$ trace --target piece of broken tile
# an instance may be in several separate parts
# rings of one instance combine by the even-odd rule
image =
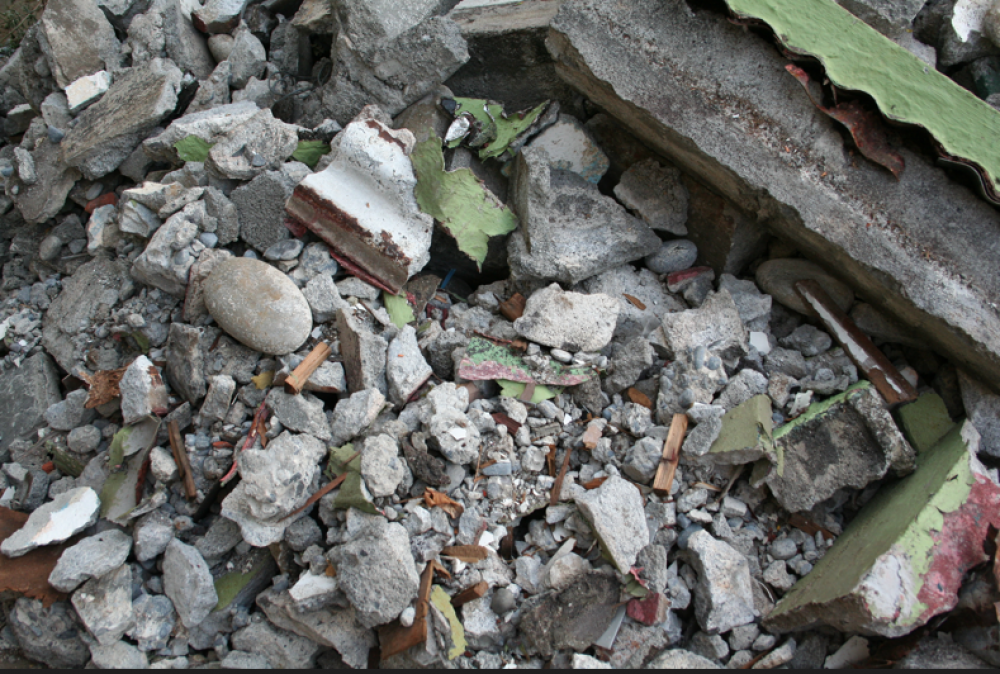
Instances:
[[[990,528],[1000,525],[1000,486],[977,458],[979,436],[969,421],[954,427],[933,448],[922,455],[916,472],[893,485],[884,488],[866,505],[813,570],[791,589],[765,620],[764,627],[773,632],[807,629],[824,624],[843,632],[900,637],[927,623],[931,618],[955,607],[965,571],[988,560],[982,545]]]
[[[545,384],[555,386],[573,386],[589,380],[593,377],[593,371],[583,367],[569,367],[551,360],[540,368],[530,368],[525,361],[507,347],[479,337],[472,337],[469,341],[458,367],[459,377],[469,381],[492,380],[504,380],[509,382]]]
[[[859,489],[884,476],[891,470],[898,475],[908,474],[914,467],[916,453],[900,432],[881,397],[868,381],[862,380],[842,393],[812,405],[800,416],[774,431],[775,457],[774,464],[763,478],[763,463],[757,463],[752,479],[756,485],[765,480],[776,499],[790,512],[804,511],[829,498],[838,490],[847,487]]]
[[[97,493],[89,487],[82,487],[64,493],[34,511],[23,527],[0,544],[0,550],[6,557],[18,557],[38,547],[62,542],[96,522],[100,505]]]
[[[425,266],[429,259],[433,219],[420,211],[413,192],[417,182],[409,156],[415,141],[412,133],[406,129],[393,130],[378,119],[380,112],[370,107],[338,134],[331,144],[330,164],[325,170],[310,175],[298,185],[286,204],[286,210],[294,221],[312,231],[329,244],[338,261],[353,274],[397,295],[408,279]]]

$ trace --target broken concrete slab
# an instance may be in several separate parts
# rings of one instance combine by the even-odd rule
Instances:
[[[397,405],[405,405],[417,390],[426,383],[433,373],[431,366],[427,363],[418,346],[415,328],[407,324],[388,345],[386,375],[390,398]]]
[[[254,350],[277,355],[293,352],[305,343],[312,329],[312,314],[307,301],[293,282],[275,268],[263,262],[249,258],[228,258],[215,267],[204,286],[205,305],[210,314],[227,333]]]
[[[192,14],[192,19],[196,28],[202,32],[211,34],[222,33],[230,33],[237,25],[246,5],[248,0],[210,0],[206,4]]]
[[[134,627],[135,623],[132,607],[132,567],[127,564],[122,564],[104,576],[89,580],[73,594],[71,601],[82,623],[101,646],[110,646],[118,642],[125,633]]]
[[[925,159],[903,148],[906,169],[899,182],[879,167],[867,164],[848,170],[840,130],[796,88],[801,86],[784,71],[785,61],[769,41],[727,23],[724,16],[690,10],[683,2],[672,0],[668,10],[654,0],[627,7],[586,0],[568,0],[554,21],[549,43],[561,75],[679,167],[711,186],[746,213],[768,212],[767,226],[812,258],[821,259],[864,298],[927,337],[928,341],[953,359],[1000,382],[1000,317],[988,305],[1000,292],[1000,279],[984,271],[998,267],[1000,253],[980,245],[994,235],[995,211]],[[635,62],[634,55],[650,47],[642,35],[656,35],[654,53]],[[771,120],[768,133],[750,132],[756,120]],[[893,224],[905,221],[907,238],[897,237]],[[937,264],[929,268],[923,255],[932,250]],[[804,171],[797,158],[818,169]],[[665,60],[675,64],[668,71],[659,66]],[[719,105],[719,101],[740,101],[739,105]],[[943,231],[940,222],[957,223]]]
[[[132,537],[125,533],[114,529],[84,539],[65,550],[49,577],[49,584],[63,592],[71,592],[88,579],[101,577],[124,564],[132,548]]]
[[[358,621],[368,628],[387,623],[396,618],[417,597],[420,580],[410,547],[410,537],[401,525],[378,518],[358,532],[353,540],[333,548],[327,556],[336,569],[338,581],[356,611]]]
[[[710,350],[727,360],[741,357],[747,353],[747,334],[734,301],[728,290],[722,289],[709,295],[699,308],[664,315],[662,321],[662,334],[664,346],[677,357],[681,354],[701,347]]]
[[[299,433],[305,433],[321,440],[331,440],[330,426],[325,414],[323,401],[310,394],[304,393],[293,395],[274,387],[267,396],[268,405],[275,417],[286,429]]]
[[[601,637],[615,616],[621,588],[615,578],[592,572],[560,593],[547,593],[529,601],[529,605],[525,607],[521,624],[522,645],[528,653],[550,657],[559,649],[585,650]]]
[[[285,530],[295,519],[288,516],[303,504],[316,489],[319,473],[319,461],[327,455],[326,448],[320,440],[306,434],[296,435],[286,431],[269,443],[266,450],[249,449],[237,454],[237,464],[242,480],[222,503],[222,515],[240,525],[245,541],[256,547],[262,547],[281,541]]]
[[[520,279],[554,280],[566,283],[576,283],[607,270],[643,257],[652,249],[660,247],[660,240],[644,222],[631,216],[613,199],[601,195],[595,186],[574,173],[551,168],[548,153],[544,149],[528,147],[521,151],[515,161],[515,179],[512,185],[514,206],[521,219],[518,229],[510,236],[508,251],[513,277]],[[607,240],[615,240],[616,246],[606,246]]]
[[[87,331],[107,318],[118,301],[119,291],[128,276],[127,268],[120,262],[99,256],[78,269],[64,284],[62,292],[51,304],[43,320],[43,345],[59,366],[67,372],[75,373],[84,365],[89,339]],[[118,367],[119,363],[115,362],[108,369]]]
[[[532,341],[551,347],[573,352],[583,351],[590,352],[598,351],[610,342],[618,320],[619,304],[615,298],[601,294],[585,294],[563,291],[558,284],[554,283],[532,294],[528,299],[522,316],[514,321],[514,328],[519,334]]]
[[[265,171],[246,183],[234,189],[230,196],[238,215],[240,238],[259,251],[264,252],[277,243],[288,240],[290,233],[283,223],[285,214],[284,205],[295,189],[297,183],[282,171]]]
[[[597,489],[588,491],[576,497],[575,501],[582,515],[588,520],[604,551],[623,574],[629,571],[640,551],[649,544],[649,532],[646,524],[641,494],[636,486],[620,477],[611,476]]]
[[[341,7],[340,28],[333,45],[334,74],[320,92],[324,114],[345,125],[367,105],[375,103],[392,117],[434,90],[469,59],[466,43],[457,25],[448,18],[429,15],[426,2],[408,4],[404,13],[397,8],[382,13],[393,18],[387,20],[380,17],[373,4],[355,3]]]
[[[41,223],[57,215],[62,208],[70,191],[82,175],[77,169],[66,165],[61,159],[61,149],[59,144],[54,143],[46,136],[31,141],[32,149],[30,153],[20,148],[16,148],[15,152],[24,153],[33,166],[34,179],[30,183],[24,180],[20,170],[7,179],[7,192],[26,221],[32,223]],[[30,130],[26,137],[32,135]]]
[[[355,316],[352,309],[339,309],[337,313],[336,326],[341,341],[340,346],[344,361],[349,392],[356,393],[363,390],[375,388],[384,394],[389,393],[385,374],[386,370],[386,357],[388,345],[382,337],[367,330]]]
[[[126,370],[120,381],[121,403],[123,422],[127,425],[135,424],[153,414],[164,415],[169,411],[168,394],[159,370],[145,355],[139,355]]]
[[[296,128],[275,118],[270,109],[263,109],[231,130],[212,147],[205,162],[205,169],[218,177],[242,180],[250,180],[267,170],[278,170],[296,149],[299,141]]]
[[[669,312],[683,311],[687,308],[682,301],[668,293],[653,271],[649,269],[635,270],[630,264],[625,264],[591,277],[581,283],[579,288],[590,294],[603,294],[617,299],[619,308],[617,322],[614,329],[614,341],[628,341],[636,337],[646,337],[660,326],[663,315]],[[639,301],[645,308],[640,308],[630,300],[629,296]]]
[[[356,668],[367,668],[369,651],[376,646],[375,634],[358,623],[354,609],[326,608],[304,612],[297,608],[292,592],[270,589],[258,595],[256,602],[275,626],[306,638],[315,643],[328,648],[335,648],[348,666]],[[304,574],[304,579],[319,578],[310,574]]]
[[[66,492],[32,512],[28,520],[22,528],[4,540],[0,547],[0,552],[9,557],[19,557],[38,547],[62,542],[96,522],[100,507],[100,503],[96,492],[87,486]]]
[[[754,605],[753,583],[746,558],[729,545],[712,537],[707,531],[697,531],[688,539],[685,557],[698,574],[698,585],[694,588],[695,600],[695,614],[699,624],[704,632],[711,635],[727,632],[733,628],[753,622],[757,614]]]
[[[333,437],[331,443],[336,446],[341,446],[352,439],[373,423],[380,413],[386,402],[385,396],[376,388],[370,388],[356,391],[349,397],[338,402],[334,410],[331,426]]]
[[[378,498],[392,495],[406,476],[407,470],[405,462],[399,454],[398,442],[391,436],[383,434],[365,440],[361,447],[361,474],[372,496]]]
[[[605,174],[609,166],[608,158],[580,122],[570,115],[561,114],[556,122],[537,135],[530,143],[530,147],[545,150],[548,154],[550,165],[554,169],[570,171],[596,185]]]
[[[62,160],[69,166],[78,167],[87,179],[95,180],[111,172],[124,162],[150,131],[175,110],[181,85],[182,73],[171,61],[160,59],[154,59],[120,74],[104,96],[78,116],[76,125],[68,130],[60,145]]]
[[[1000,486],[976,458],[979,437],[970,421],[952,429],[933,449],[923,455],[915,473],[878,493],[862,510],[810,574],[801,580],[779,603],[764,622],[768,630],[782,632],[811,628],[823,623],[845,632],[896,637],[907,634],[941,613],[951,610],[958,601],[957,592],[968,569],[987,560],[981,544],[990,526],[997,526],[1000,498]]]
[[[246,122],[260,111],[254,102],[244,101],[237,103],[217,106],[211,109],[187,114],[175,120],[163,131],[143,141],[142,146],[146,154],[151,158],[174,162],[180,161],[175,144],[192,135],[212,145],[220,141],[237,127]]]
[[[774,465],[768,468],[761,464],[754,470],[754,483],[766,481],[776,499],[787,511],[796,512],[807,511],[845,486],[859,489],[883,477],[891,470],[899,476],[913,471],[917,454],[899,431],[882,398],[868,381],[861,381],[842,393],[812,405],[805,413],[774,431],[775,454]]]
[[[325,170],[309,176],[298,185],[285,207],[293,220],[312,231],[329,244],[337,260],[354,274],[394,294],[398,294],[405,282],[427,264],[433,228],[433,218],[421,212],[413,193],[417,181],[409,157],[415,141],[412,133],[406,129],[394,130],[377,118],[382,114],[377,108],[366,108],[366,112],[344,129],[331,144],[331,163]]]
[[[986,455],[994,457],[1000,457],[1000,397],[990,390],[978,379],[971,376],[963,370],[958,370],[958,379],[962,400],[966,415],[979,433],[980,437],[979,450]]]
[[[26,359],[16,370],[6,372],[0,380],[0,452],[5,451],[14,440],[25,438],[46,424],[45,413],[50,406],[59,403],[61,399],[59,377],[51,358],[46,353],[40,353]]]
[[[83,0],[56,0],[47,4],[39,22],[41,27],[39,38],[51,72],[60,88],[65,89],[78,78],[93,74],[104,69],[115,70],[119,68],[119,44],[112,26],[98,6],[94,3]]]
[[[688,204],[688,192],[681,179],[681,173],[676,167],[663,165],[655,159],[648,159],[635,163],[623,173],[620,181],[614,188],[615,196],[628,208],[634,211],[653,229],[667,232],[679,236],[687,236]]]
[[[190,629],[195,627],[207,618],[218,602],[218,597],[210,570],[200,552],[195,548],[173,538],[167,546],[163,561],[163,582],[164,592],[171,600],[182,624]]]

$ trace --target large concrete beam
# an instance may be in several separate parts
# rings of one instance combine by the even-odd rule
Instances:
[[[903,148],[906,167],[899,182],[885,170],[850,152],[839,128],[812,105],[799,84],[783,69],[787,63],[772,43],[710,11],[693,12],[685,0],[632,0],[626,3],[597,0],[566,0],[552,23],[547,43],[560,76],[618,119],[641,139],[713,190],[722,195],[855,288],[858,294],[924,336],[930,345],[1000,388],[1000,215],[970,191],[952,181],[926,157]]]

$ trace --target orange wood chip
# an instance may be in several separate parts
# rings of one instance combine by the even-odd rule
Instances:
[[[464,562],[468,562],[472,563],[484,560],[488,557],[488,552],[485,547],[476,545],[462,545],[458,546],[452,546],[446,547],[442,550],[441,555],[454,558]]]
[[[630,401],[634,403],[645,407],[649,409],[653,409],[653,403],[647,395],[633,387],[627,390],[626,393]]]
[[[646,305],[637,298],[631,295],[627,294],[623,294],[626,299],[637,308],[640,310],[646,310]]]

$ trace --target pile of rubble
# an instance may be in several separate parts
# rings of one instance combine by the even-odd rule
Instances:
[[[872,662],[884,639],[912,635],[905,666],[1000,664],[993,622],[959,621],[945,634],[925,626],[957,609],[981,617],[1000,596],[987,568],[1000,520],[1000,397],[975,378],[1000,372],[991,287],[995,211],[908,145],[901,179],[847,154],[842,136],[805,98],[773,94],[784,63],[768,36],[745,32],[719,11],[661,2],[446,0],[49,0],[44,13],[0,71],[2,300],[0,310],[0,586],[6,599],[0,651],[55,667],[469,667],[837,668]],[[955,77],[989,88],[1000,79],[977,75],[1000,53],[990,40],[951,35],[977,3],[850,1],[847,8]],[[958,211],[964,224],[932,255],[925,244]],[[648,40],[642,61],[626,72],[619,57],[632,40]],[[730,97],[748,67],[759,82],[743,104]],[[731,79],[713,79],[729,58],[743,62]],[[922,213],[904,235],[892,220]],[[691,39],[711,45],[715,62],[690,47]],[[990,36],[995,8],[975,16]]]

